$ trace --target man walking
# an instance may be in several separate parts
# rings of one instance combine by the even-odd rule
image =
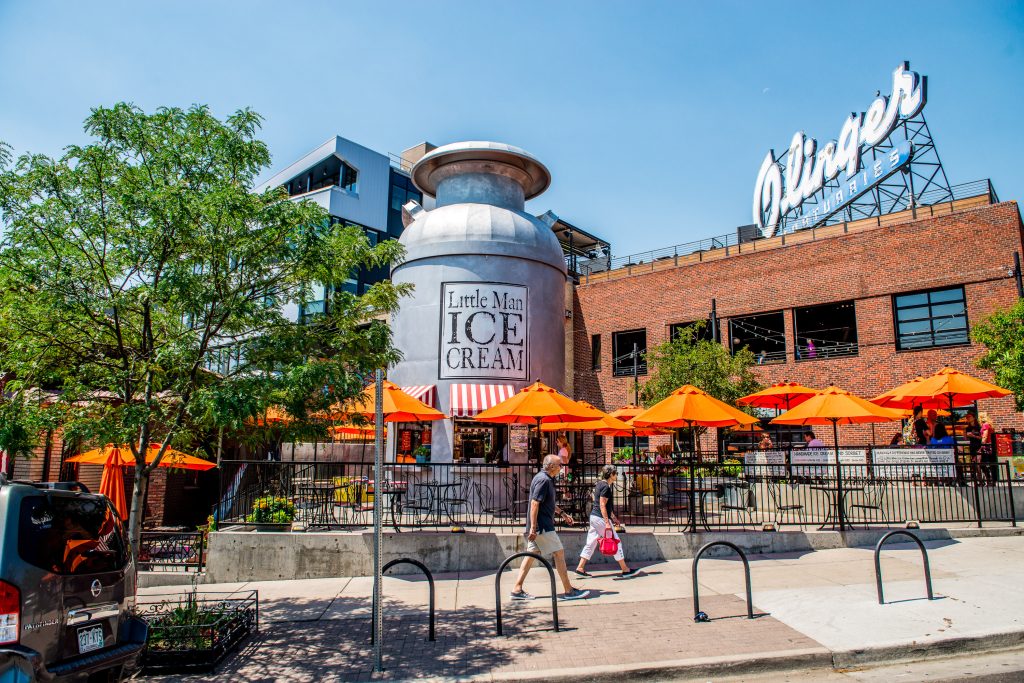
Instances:
[[[570,524],[574,523],[572,518],[560,510],[556,504],[555,478],[559,473],[563,463],[558,455],[549,455],[544,458],[541,471],[532,479],[530,490],[530,503],[526,531],[528,541],[527,550],[545,557],[552,557],[565,592],[559,599],[572,600],[586,598],[590,592],[575,588],[570,583],[566,566],[563,546],[555,530],[554,517],[557,513]],[[533,558],[527,557],[521,564],[517,578],[511,594],[513,600],[531,600],[535,598],[523,589],[525,579],[533,564]]]

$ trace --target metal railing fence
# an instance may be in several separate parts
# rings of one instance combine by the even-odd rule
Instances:
[[[196,572],[202,571],[205,566],[205,551],[206,537],[201,531],[142,531],[138,560],[138,569],[146,571],[173,571]]]
[[[1011,473],[1008,464],[844,464],[786,464],[746,465],[713,453],[698,453],[691,469],[687,454],[677,454],[671,464],[617,463],[613,502],[616,513],[627,525],[675,528],[679,530],[779,527],[901,526],[910,519],[922,523],[954,523],[1015,522]],[[221,504],[220,529],[233,525],[261,526],[267,515],[255,515],[262,505],[290,506],[294,516],[270,521],[273,526],[306,529],[345,529],[371,526],[374,495],[382,495],[383,523],[396,529],[434,529],[456,527],[484,529],[525,527],[530,483],[538,469],[533,465],[385,464],[385,480],[379,488],[373,480],[373,463],[224,461],[225,482],[237,475],[238,485],[226,492]],[[556,480],[560,507],[574,517],[577,526],[585,525],[593,505],[594,488],[603,464],[581,464],[570,467]]]

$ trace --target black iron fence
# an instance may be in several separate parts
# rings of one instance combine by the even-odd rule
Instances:
[[[747,464],[708,453],[696,455],[691,468],[685,456],[660,464],[618,463],[613,485],[615,514],[627,525],[665,527],[682,530],[779,527],[826,528],[902,525],[911,520],[923,523],[953,523],[1014,522],[1013,492],[1008,464],[874,464],[790,464],[789,457],[781,464]],[[525,526],[530,483],[537,470],[534,465],[386,464],[381,486],[373,480],[373,463],[229,461],[223,463],[226,486],[218,510],[220,527],[239,525],[280,529],[339,529],[371,526],[375,496],[380,496],[385,524],[396,528],[496,528]],[[570,467],[556,480],[560,506],[574,518],[577,526],[586,525],[593,506],[593,492],[603,465],[590,464]]]
[[[195,572],[202,571],[205,565],[205,555],[206,535],[198,531],[142,531],[138,560],[138,569],[148,571],[176,571]]]

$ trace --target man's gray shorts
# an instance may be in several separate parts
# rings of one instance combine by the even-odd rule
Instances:
[[[549,557],[558,552],[563,550],[563,546],[561,541],[555,531],[547,531],[549,532],[538,533],[535,540],[527,542],[527,551],[536,553],[543,557]]]

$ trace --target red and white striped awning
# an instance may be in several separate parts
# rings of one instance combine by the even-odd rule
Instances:
[[[426,404],[430,407],[436,409],[437,402],[436,397],[435,385],[420,385],[416,386],[405,386],[401,387],[402,391]]]
[[[450,413],[452,417],[471,417],[512,397],[516,391],[513,385],[477,384],[451,384],[450,389]]]

